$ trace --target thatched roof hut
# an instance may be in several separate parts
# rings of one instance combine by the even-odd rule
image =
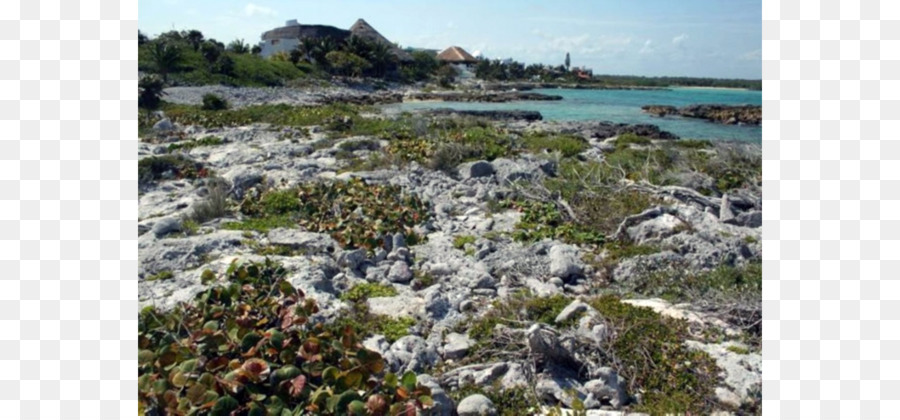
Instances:
[[[370,41],[390,46],[391,52],[401,61],[411,61],[412,57],[409,53],[399,48],[382,35],[363,19],[358,19],[351,27],[349,31],[350,34]]]
[[[456,46],[451,46],[437,55],[438,60],[455,64],[472,64],[477,63],[477,59],[460,47]]]

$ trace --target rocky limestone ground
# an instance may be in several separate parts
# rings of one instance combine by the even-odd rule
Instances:
[[[416,162],[371,170],[354,170],[353,163],[389,148],[392,139],[370,136],[343,138],[321,127],[287,128],[256,124],[225,128],[176,125],[163,118],[139,146],[139,159],[177,155],[199,164],[222,180],[184,177],[182,170],[170,170],[141,185],[139,219],[140,297],[141,307],[172,308],[210,287],[208,277],[222,278],[233,261],[275,260],[287,270],[289,281],[319,303],[316,320],[335,323],[355,308],[347,293],[373,284],[393,291],[361,300],[371,314],[409,322],[399,331],[373,331],[363,345],[382,354],[390,372],[415,371],[420,384],[430,388],[438,415],[491,415],[524,403],[519,414],[634,414],[655,397],[609,359],[612,343],[631,332],[617,329],[616,318],[623,308],[647,308],[685,329],[678,344],[707,356],[718,369],[704,405],[710,413],[729,414],[751,412],[760,402],[761,369],[760,348],[734,313],[752,316],[755,308],[725,308],[715,295],[703,294],[703,302],[674,304],[659,298],[675,296],[646,276],[678,270],[689,273],[745,266],[761,258],[761,195],[757,184],[721,194],[713,177],[695,172],[679,174],[679,183],[662,186],[633,182],[632,188],[655,197],[652,205],[618,221],[613,238],[643,251],[613,257],[610,250],[549,238],[526,241],[514,239],[524,217],[520,208],[496,205],[522,190],[521,184],[535,184],[562,177],[558,155],[527,154],[465,163],[450,171],[433,170]],[[229,228],[246,218],[237,208],[239,203],[253,201],[259,191],[357,179],[373,185],[391,185],[426,202],[432,217],[409,232],[384,235],[372,251],[341,246],[331,235],[309,231],[297,225],[260,230]],[[602,123],[553,123],[526,120],[501,123],[511,130],[563,132],[585,139],[588,148],[575,156],[583,162],[603,162],[619,150],[649,150],[675,137],[652,126],[630,126]],[[294,104],[322,103],[318,95],[285,89],[269,90],[203,88],[169,88],[167,101],[196,104],[204,92],[223,94],[236,106],[281,100]],[[190,219],[200,207],[224,193],[225,215],[198,224]],[[633,284],[645,285],[626,289],[632,299],[608,305],[596,297],[608,291],[623,290]],[[623,145],[615,137],[629,133],[651,137],[654,143]],[[720,149],[717,153],[759,153],[758,146],[746,145]],[[221,140],[184,149],[176,146],[212,137]]]

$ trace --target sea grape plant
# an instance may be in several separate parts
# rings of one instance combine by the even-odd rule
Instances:
[[[412,227],[429,219],[430,215],[427,203],[414,195],[404,193],[399,186],[370,184],[359,178],[331,183],[311,183],[288,189],[273,189],[262,192],[258,197],[248,197],[242,203],[241,210],[244,215],[254,217],[288,216],[294,218],[300,226],[314,232],[328,233],[345,248],[375,248],[387,233],[404,233],[413,238]]]
[[[261,263],[232,264],[222,282],[197,295],[193,301],[165,312],[149,307],[141,311],[139,318],[138,388],[139,410],[141,415],[355,415],[405,415],[426,414],[433,405],[429,388],[418,385],[415,374],[408,372],[401,376],[384,372],[385,363],[381,355],[363,347],[351,328],[342,328],[309,321],[318,310],[316,302],[288,282],[286,269],[267,259]]]

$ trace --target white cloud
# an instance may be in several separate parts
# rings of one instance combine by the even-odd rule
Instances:
[[[686,34],[683,33],[677,36],[676,36],[672,39],[672,43],[676,46],[681,46],[682,43],[690,37]]]
[[[249,17],[258,16],[273,16],[278,15],[276,11],[268,7],[258,5],[254,3],[248,3],[244,9],[244,13]]]
[[[758,49],[757,50],[749,51],[739,55],[738,58],[739,60],[752,61],[757,61],[761,60],[761,51],[762,50]]]
[[[655,49],[653,45],[653,41],[648,39],[649,40],[646,40],[639,52],[639,54],[646,54],[653,53]]]

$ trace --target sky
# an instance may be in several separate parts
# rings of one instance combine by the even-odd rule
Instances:
[[[152,37],[169,30],[199,29],[205,36],[227,43],[239,38],[255,46],[264,31],[281,26],[289,19],[296,19],[302,24],[323,24],[347,29],[359,18],[363,18],[386,38],[405,47],[440,49],[455,45],[490,58],[510,58],[526,63],[563,64],[566,52],[570,53],[572,66],[587,67],[599,74],[761,79],[761,0],[583,0],[553,1],[529,0],[431,0],[427,1],[401,0],[144,0],[139,2],[139,30]]]

